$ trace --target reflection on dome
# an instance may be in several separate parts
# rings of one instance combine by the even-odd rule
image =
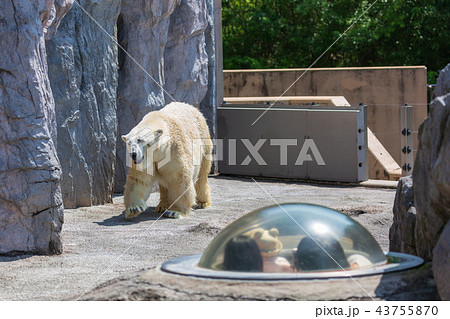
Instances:
[[[253,255],[254,265],[258,264],[262,258],[262,272],[292,272],[345,271],[377,266],[386,263],[387,259],[374,239],[367,230],[358,223],[345,215],[325,207],[307,204],[283,204],[264,208],[253,212],[235,221],[220,233],[207,248],[198,265],[203,268],[226,271],[255,271],[250,259]],[[248,269],[239,264],[245,258]],[[238,250],[236,244],[237,239],[241,246]],[[231,250],[229,243],[234,243]]]
[[[324,234],[329,233],[329,231],[328,227],[323,224],[319,222],[315,223],[312,226],[313,231],[314,231],[318,234]]]

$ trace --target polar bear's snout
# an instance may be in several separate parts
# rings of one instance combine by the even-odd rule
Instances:
[[[131,146],[130,151],[130,155],[135,165],[136,164],[140,164],[143,162],[144,158],[144,153],[143,146],[138,143],[133,143]]]

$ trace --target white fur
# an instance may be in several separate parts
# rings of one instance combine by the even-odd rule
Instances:
[[[126,218],[137,216],[147,208],[146,201],[150,193],[154,181],[159,182],[160,196],[160,202],[155,211],[161,213],[169,209],[181,212],[183,215],[187,215],[195,203],[200,209],[210,206],[210,192],[207,178],[211,167],[212,145],[207,124],[201,113],[193,106],[183,103],[173,102],[161,110],[148,113],[137,126],[132,129],[129,134],[122,137],[131,153],[136,152],[136,159],[130,161],[131,165],[126,184],[124,197]],[[170,160],[166,164],[162,164],[170,152]]]

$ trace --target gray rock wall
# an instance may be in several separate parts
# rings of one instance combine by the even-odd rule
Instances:
[[[50,20],[53,1],[12,0],[0,2],[0,41],[2,48],[0,59],[0,254],[13,254],[29,252],[45,254],[60,253],[62,249],[60,234],[63,218],[63,208],[59,183],[61,171],[56,152],[56,133],[55,106],[47,74],[46,53],[44,41],[44,27]],[[60,6],[58,10],[70,7],[70,1],[59,1]],[[57,23],[54,18],[50,23]]]
[[[50,9],[49,11],[44,11],[45,17],[40,16],[43,22],[45,39],[47,40],[52,38],[56,33],[56,31],[60,23],[63,18],[72,7],[73,3],[73,0],[45,0]],[[52,3],[52,7],[48,5]]]
[[[430,113],[428,117],[421,126],[419,130],[419,144],[413,174],[414,188],[414,200],[417,213],[416,239],[417,254],[427,259],[431,259],[433,249],[436,244],[443,229],[450,217],[450,105],[450,94],[433,99],[430,108]]]
[[[434,99],[431,103],[428,117],[419,128],[419,143],[412,178],[404,178],[400,179],[393,210],[394,214],[394,222],[390,230],[390,250],[415,254],[428,261],[432,259],[433,272],[440,296],[443,300],[448,300],[450,296],[449,286],[450,276],[448,269],[449,259],[448,244],[449,240],[450,198],[450,91],[449,64],[441,73],[438,79],[435,94],[442,94]]]
[[[56,105],[56,118],[58,126],[58,154],[62,169],[62,177],[61,186],[65,208],[103,204],[112,201],[116,137],[117,133],[116,102],[116,94],[118,79],[117,45],[109,38],[92,19],[75,4],[72,9],[61,22],[55,36],[46,43],[48,54],[49,75]],[[78,0],[79,4],[112,36],[116,38],[116,26],[121,0],[96,1],[92,0]]]
[[[438,241],[433,251],[433,260],[432,264],[433,268],[433,273],[441,300],[449,301],[450,299],[450,236],[450,222],[447,222],[446,226],[442,232]]]
[[[205,35],[206,51],[208,55],[208,88],[205,96],[200,105],[200,109],[207,121],[210,130],[210,134],[213,139],[217,137],[217,108],[223,101],[223,89],[222,66],[222,47],[221,2],[216,0],[208,0],[206,4],[207,8],[207,19],[208,25],[205,31]],[[215,159],[212,163],[212,173],[218,173],[217,161]],[[216,154],[216,149],[213,149],[213,154]]]
[[[442,70],[441,70],[434,89],[433,94],[433,99],[437,97],[446,95],[446,94],[450,93],[450,64],[449,64]]]
[[[113,186],[116,192],[123,192],[127,171],[125,164],[126,149],[121,139],[116,137],[127,133],[150,111],[159,109],[173,100],[182,101],[199,106],[207,118],[213,136],[215,136],[216,74],[216,62],[214,42],[214,0],[174,0],[168,1],[152,0],[110,0],[106,1],[82,0],[80,4],[114,39],[109,38],[76,4],[60,24],[55,35],[55,24],[52,18],[55,14],[48,16],[48,30],[54,37],[47,42],[49,73],[56,103],[58,128],[58,152],[63,172],[61,184],[64,204],[68,208],[101,204],[112,200]],[[118,49],[114,41],[115,37],[128,54]]]
[[[393,224],[389,233],[390,247],[390,251],[401,252],[416,255],[415,233],[416,217],[416,211],[414,206],[413,193],[413,181],[412,176],[401,177],[398,183],[393,209]]]
[[[410,233],[406,230],[411,228],[412,217],[408,219],[409,226],[403,216],[413,206],[416,212],[414,231],[414,242],[409,243],[410,249],[413,245],[415,252],[408,251],[422,257],[427,260],[432,260],[433,250],[443,229],[450,217],[450,93],[445,87],[450,87],[448,74],[449,64],[438,79],[437,92],[446,94],[435,98],[430,105],[429,115],[419,128],[419,144],[411,182],[405,183],[406,179],[402,178],[398,186],[394,208],[394,223],[391,229],[391,240],[390,247],[395,251],[406,252],[405,243],[401,243],[401,233]]]
[[[215,111],[205,111],[215,109],[215,104],[202,103],[207,95],[208,90],[216,90],[216,83],[209,73],[215,65],[215,53],[211,41],[212,6],[215,0],[175,0],[167,1],[123,0],[121,12],[118,23],[118,39],[120,44],[136,61],[123,52],[119,52],[119,82],[117,96],[118,136],[128,133],[142,118],[149,111],[161,109],[165,105],[175,100],[199,106],[211,123],[215,122]],[[127,170],[125,163],[126,150],[122,139],[117,139],[116,171],[114,184],[116,192],[122,192],[126,179]],[[211,133],[214,137],[214,128]],[[208,101],[213,99],[208,97]]]
[[[207,118],[213,136],[215,136],[215,108],[217,104],[217,65],[214,22],[215,0],[134,1],[130,0],[78,0],[90,17],[76,3],[70,12],[74,0],[43,0],[31,2],[23,1],[2,2],[1,41],[5,53],[0,59],[1,98],[0,123],[0,253],[29,252],[53,253],[62,251],[59,236],[63,218],[61,201],[69,208],[111,202],[115,175],[116,190],[122,191],[126,176],[126,168],[124,164],[125,148],[119,136],[126,133],[141,120],[147,112],[159,109],[173,100],[190,103],[200,108]],[[133,58],[118,49],[115,37]],[[112,39],[102,32],[97,23],[111,35]]]
[[[418,254],[428,259],[432,258],[433,272],[437,287],[442,300],[450,300],[450,278],[449,265],[450,215],[450,92],[433,100],[430,106],[430,115],[419,130],[419,150],[417,154],[413,175],[415,204],[417,209],[416,234],[415,238]]]
[[[206,45],[205,32],[208,25],[206,1],[194,1],[182,0],[174,10],[170,17],[167,40],[164,51],[164,88],[175,100],[180,101],[194,105],[198,107],[206,94],[208,86],[208,56],[206,50]],[[166,96],[165,100],[170,102],[171,98]]]

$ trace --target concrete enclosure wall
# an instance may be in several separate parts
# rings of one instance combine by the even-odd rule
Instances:
[[[413,147],[415,155],[417,144],[417,131],[427,114],[426,67],[422,66],[406,67],[339,68],[319,68],[307,70],[303,69],[269,70],[224,70],[224,97],[279,96],[292,85],[297,78],[302,77],[284,94],[288,96],[344,96],[353,106],[362,102],[367,105],[367,116],[368,126],[400,166],[401,160],[401,105],[407,103],[413,106],[413,135],[415,143]],[[371,174],[370,178],[376,177]],[[369,166],[373,166],[370,162]]]
[[[262,116],[267,109],[264,105],[238,105],[228,104],[218,108],[218,135],[221,145],[216,145],[222,149],[218,164],[220,174],[257,176],[346,182],[360,182],[368,179],[367,160],[367,135],[365,111],[366,107],[334,107],[321,107],[289,105],[289,107],[275,105]]]

